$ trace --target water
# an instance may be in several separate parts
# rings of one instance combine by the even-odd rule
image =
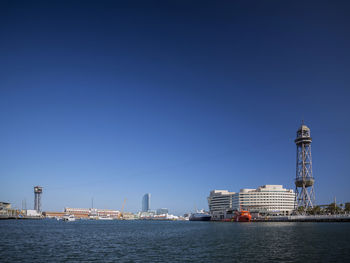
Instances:
[[[88,262],[346,262],[350,262],[350,223],[233,223],[203,222],[135,221],[96,221],[84,220],[72,222],[65,222],[53,220],[0,220],[0,262],[75,262],[79,261]]]

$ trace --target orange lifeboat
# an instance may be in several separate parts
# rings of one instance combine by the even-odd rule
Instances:
[[[251,220],[251,215],[249,211],[240,210],[242,211],[237,211],[234,217],[233,216],[233,221],[238,222],[250,222]]]

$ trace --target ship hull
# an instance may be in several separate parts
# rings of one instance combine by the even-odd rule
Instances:
[[[237,211],[235,218],[234,216],[234,221],[239,222],[250,222],[251,220],[251,213],[250,215],[249,211],[239,211],[238,213]]]
[[[250,222],[251,221],[251,217],[245,216],[241,216],[237,217],[235,221],[238,222]]]
[[[189,221],[209,221],[211,220],[211,216],[191,216],[189,219]]]
[[[202,218],[193,218],[191,219],[190,217],[189,221],[210,221],[211,218],[209,217],[206,217]]]

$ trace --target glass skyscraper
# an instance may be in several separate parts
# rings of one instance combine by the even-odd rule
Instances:
[[[148,193],[144,195],[142,199],[142,212],[148,212],[150,209],[150,194]]]

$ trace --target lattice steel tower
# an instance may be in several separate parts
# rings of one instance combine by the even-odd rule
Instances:
[[[35,196],[34,203],[34,210],[36,210],[39,214],[41,211],[41,203],[42,187],[40,186],[35,186],[34,189],[34,198]]]
[[[312,172],[312,166],[311,145],[312,139],[310,136],[310,130],[303,122],[301,126],[297,132],[297,137],[295,141],[297,148],[296,176],[295,182],[296,190],[296,203],[295,201],[296,208],[302,207],[304,212],[310,208],[314,208],[313,207],[315,203],[314,180]]]

